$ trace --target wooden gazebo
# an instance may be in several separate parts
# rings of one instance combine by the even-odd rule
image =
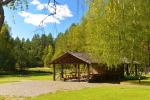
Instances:
[[[124,69],[125,67],[124,71],[125,71],[127,76],[131,75],[130,74],[130,70],[132,69],[128,69],[131,68],[132,64],[134,67],[132,70],[134,70],[135,74],[135,76],[138,76],[138,72],[140,71],[140,63],[137,61],[132,61],[134,62],[129,61],[125,56],[122,60],[122,61],[124,65]]]
[[[85,53],[73,52],[67,52],[65,53],[59,57],[50,62],[53,66],[53,79],[55,82],[56,78],[56,66],[60,65],[59,69],[61,70],[59,70],[60,76],[59,74],[60,78],[60,79],[67,80],[71,79],[75,79],[79,81],[83,79],[87,81],[91,81],[108,80],[115,80],[119,78],[124,75],[124,72],[122,67],[120,68],[108,68],[108,66],[104,64],[98,63],[95,58],[95,60],[91,59],[91,55],[90,57],[89,55]],[[73,71],[75,72],[74,74],[66,75],[64,77],[64,69],[65,65],[71,65],[73,66],[75,70]],[[80,70],[83,65],[86,69],[86,74],[84,75],[81,74]]]
[[[61,56],[54,60],[49,63],[52,64],[53,64],[53,79],[55,82],[56,78],[56,65],[61,65],[60,75],[61,79],[65,79],[63,80],[67,79],[64,77],[64,65],[68,64],[70,65],[74,65],[75,69],[76,69],[75,72],[76,70],[76,75],[74,76],[73,77],[77,79],[79,82],[80,80],[80,65],[83,65],[87,67],[87,81],[89,80],[90,76],[90,72],[89,68],[90,70],[90,65],[93,63],[89,56],[90,55],[84,54],[86,53],[71,52],[67,52],[65,53]]]

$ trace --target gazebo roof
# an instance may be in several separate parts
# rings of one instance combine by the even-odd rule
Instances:
[[[131,64],[131,60],[130,62],[129,59],[125,57],[121,59],[122,62],[126,64]],[[141,63],[137,61],[133,61],[133,64],[139,64]]]
[[[89,55],[85,53],[73,52],[67,52],[65,53],[59,57],[50,62],[50,64],[89,64],[94,63],[96,62],[92,61],[91,57]]]

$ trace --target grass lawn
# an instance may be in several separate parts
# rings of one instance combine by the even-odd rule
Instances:
[[[138,81],[139,80],[132,80],[121,82],[121,84],[122,85],[111,85],[109,86],[105,85],[100,87],[92,88],[87,88],[79,90],[67,91],[59,91],[55,93],[51,93],[45,94],[30,98],[32,97],[25,98],[25,100],[150,100],[150,74],[145,76],[148,78],[141,80],[141,84],[139,86]],[[21,72],[17,74],[1,74],[0,77],[0,83],[17,82],[17,81],[28,80],[52,80],[52,74],[50,69],[46,68],[47,69],[39,68],[32,68],[27,71],[27,73],[21,73]],[[12,97],[6,96],[8,97],[0,97],[0,100],[6,100],[4,99],[13,100],[17,97]],[[123,83],[125,83],[125,85],[122,84]]]
[[[54,93],[50,93],[46,94],[31,98],[27,99],[28,100],[50,100],[48,99],[55,100],[87,100],[150,100],[150,75],[145,75],[148,77],[145,79],[141,80],[141,84],[139,86],[138,80],[133,80],[122,82],[121,81],[121,85],[123,82],[123,84],[125,83],[126,85],[103,86],[102,87],[92,88],[88,88],[79,90],[69,91],[62,91]]]
[[[93,88],[81,89],[83,90],[69,91],[53,93],[46,94],[31,98],[27,99],[28,100],[150,100],[150,87],[141,86],[139,87],[123,86],[105,86],[101,87]]]
[[[146,78],[141,80],[141,81],[140,85],[149,86],[150,86],[150,74],[145,75]],[[127,80],[129,81],[124,81],[124,83],[128,83],[132,84],[139,85],[139,80]]]
[[[52,80],[52,75],[49,68],[30,68],[32,69],[28,69],[24,74],[24,72],[12,73],[14,74],[10,73],[5,73],[7,74],[4,73],[0,75],[0,84],[3,83],[16,82],[24,80]]]

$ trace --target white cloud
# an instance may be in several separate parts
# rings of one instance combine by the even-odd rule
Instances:
[[[43,23],[43,26],[47,26],[45,25],[52,23],[57,23],[59,24],[61,20],[65,20],[66,18],[71,17],[73,16],[71,11],[70,10],[67,5],[56,5],[56,14],[52,16],[49,16],[41,13],[37,14],[33,14],[29,12],[24,12],[26,11],[19,12],[19,15],[25,18],[24,21],[24,22],[37,26],[40,24],[43,19],[45,19]],[[48,13],[54,13],[54,11],[55,11],[52,3],[49,4],[49,7],[46,3],[42,3],[38,1],[40,0],[32,0],[31,4],[37,7],[35,8],[40,11],[46,9],[50,12]]]
[[[39,5],[41,3],[37,0],[32,0],[31,4],[35,5]]]
[[[25,18],[24,21],[24,22],[37,26],[39,26],[44,18],[46,18],[43,22],[43,24],[42,22],[43,26],[46,26],[46,24],[51,23],[60,23],[59,20],[52,16],[48,16],[48,18],[47,15],[41,14],[33,14],[28,12],[22,11],[23,12],[19,12],[19,15]]]
[[[57,6],[56,9],[56,13],[55,17],[59,19],[64,19],[66,17],[72,17],[73,16],[70,10],[69,10],[67,5],[59,5],[61,6]]]

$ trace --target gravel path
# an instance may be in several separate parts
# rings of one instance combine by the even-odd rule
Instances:
[[[91,87],[95,87],[99,85],[99,84],[94,83],[80,82],[70,82],[54,81],[24,81],[20,82],[10,83],[4,84],[0,84],[0,95],[3,96],[15,96],[19,97],[19,96],[23,97],[28,96],[36,96],[38,95],[47,93],[52,92],[67,90],[75,90],[83,88]]]

